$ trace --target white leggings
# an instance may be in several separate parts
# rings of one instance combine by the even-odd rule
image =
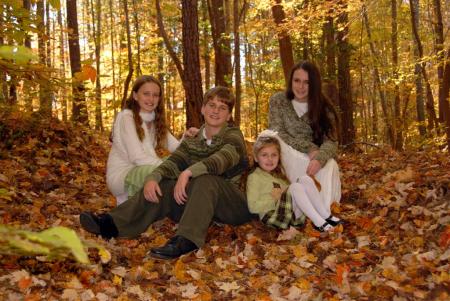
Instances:
[[[296,219],[303,213],[313,222],[315,226],[320,227],[326,222],[325,219],[329,217],[331,213],[329,206],[326,206],[324,201],[315,184],[311,177],[305,175],[300,177],[296,183],[292,183],[289,187],[289,191],[291,195],[292,199],[293,208]]]

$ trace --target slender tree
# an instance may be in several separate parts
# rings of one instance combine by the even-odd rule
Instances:
[[[392,56],[392,62],[393,72],[392,79],[394,83],[394,126],[395,138],[393,146],[397,150],[401,150],[403,147],[403,133],[401,120],[400,101],[400,90],[398,82],[398,43],[398,29],[397,6],[397,0],[391,0],[391,34]]]
[[[76,77],[77,73],[81,72],[81,66],[80,49],[78,29],[77,6],[77,0],[66,0],[67,14],[67,19],[69,51],[71,69],[72,79],[72,92],[73,96],[72,107],[72,120],[75,122],[88,125],[88,119],[87,108],[84,91],[85,91],[83,82]]]
[[[415,45],[414,50],[414,55],[416,62],[414,68],[415,81],[416,91],[416,108],[418,125],[418,129],[421,136],[426,136],[425,117],[424,94],[422,73],[420,61],[420,56],[415,37],[413,32],[412,37]],[[412,20],[413,27],[419,29],[419,19],[420,13],[419,0],[411,0],[411,2],[415,2],[411,5],[411,9],[415,9],[411,16]]]
[[[36,9],[38,20],[38,28],[41,28],[38,32],[38,45],[39,61],[43,66],[47,66],[47,54],[46,47],[48,46],[46,42],[46,37],[45,28],[46,30],[45,21],[45,5],[44,0],[39,0],[36,5]],[[52,101],[50,92],[49,81],[44,79],[45,78],[40,78],[39,83],[39,101],[40,105],[39,110],[41,114],[48,117],[51,116],[52,110]],[[48,69],[46,69],[46,73],[48,74]]]
[[[423,48],[421,40],[419,34],[418,30],[415,25],[416,25],[414,21],[415,17],[416,10],[415,5],[415,1],[410,1],[410,7],[412,28],[418,51],[421,62],[421,70],[423,78],[425,83],[426,89],[426,105],[428,116],[428,126],[429,132],[438,125],[437,120],[436,114],[434,106],[434,100],[431,87],[425,67],[425,61],[423,61]]]
[[[434,31],[435,35],[435,52],[438,59],[437,69],[438,83],[438,92],[439,114],[439,122],[445,122],[446,118],[445,114],[447,113],[445,98],[443,87],[444,63],[443,65],[445,55],[444,54],[444,33],[442,16],[441,7],[441,0],[433,0],[432,3],[433,3],[435,22],[434,20],[435,27]]]
[[[338,77],[339,99],[339,106],[341,118],[341,144],[348,145],[354,142],[355,134],[355,130],[353,122],[353,103],[351,91],[350,61],[351,47],[348,41],[348,14],[344,9],[340,14],[338,21],[342,29],[337,34],[338,60]]]
[[[127,43],[127,48],[128,68],[128,72],[124,85],[124,90],[123,92],[121,108],[124,108],[125,103],[128,96],[128,90],[131,80],[134,71],[132,58],[131,39],[130,24],[129,19],[128,0],[123,0],[122,3],[123,3],[125,19],[125,24]]]

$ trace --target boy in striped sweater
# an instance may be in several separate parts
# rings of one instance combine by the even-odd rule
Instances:
[[[150,254],[155,257],[166,259],[176,258],[203,246],[209,225],[213,221],[234,225],[238,225],[249,221],[252,217],[247,206],[246,196],[239,188],[240,177],[248,164],[244,138],[239,128],[228,125],[234,104],[234,97],[228,88],[220,87],[211,88],[205,95],[201,110],[205,122],[196,137],[186,138],[170,157],[152,172],[147,178],[143,190],[107,214],[95,215],[87,211],[80,214],[80,222],[83,228],[89,232],[101,235],[105,238],[118,237],[134,237],[145,231],[155,221],[168,217],[179,223],[176,235],[163,246],[151,249]]]

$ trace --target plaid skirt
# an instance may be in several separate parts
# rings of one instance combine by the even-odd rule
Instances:
[[[293,210],[292,203],[292,199],[290,195],[285,190],[278,201],[275,209],[268,212],[263,216],[262,221],[264,223],[267,225],[283,229],[287,229],[290,225],[294,226],[298,226],[304,224],[305,220],[305,214],[296,219]]]

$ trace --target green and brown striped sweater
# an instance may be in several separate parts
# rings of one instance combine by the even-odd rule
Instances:
[[[183,170],[188,169],[192,172],[193,178],[206,174],[222,176],[227,180],[234,184],[239,185],[241,175],[248,165],[245,142],[242,132],[236,127],[224,126],[217,135],[213,136],[211,144],[207,145],[206,140],[201,133],[203,132],[205,126],[201,126],[198,136],[190,138],[185,138],[177,149],[160,165],[146,178],[146,182],[152,180],[159,182],[163,179],[176,179]]]

